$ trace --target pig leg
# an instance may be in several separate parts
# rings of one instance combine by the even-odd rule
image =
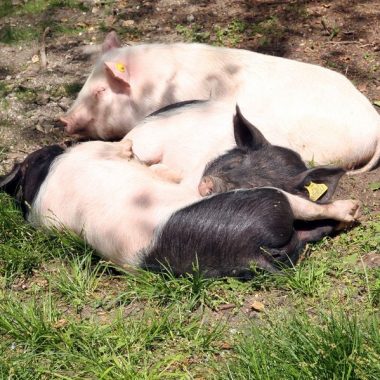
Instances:
[[[250,269],[251,265],[273,272],[283,265],[289,265],[289,261],[295,263],[304,245],[298,238],[293,226],[294,218],[290,205],[285,195],[275,189],[261,188],[252,190],[242,190],[222,193],[204,199],[175,212],[166,223],[156,230],[152,246],[145,252],[144,257],[140,265],[147,269],[159,271],[161,267],[170,267],[176,275],[192,273],[196,267],[207,277],[229,276],[248,278],[251,274]]]
[[[289,193],[282,191],[287,198],[291,206],[295,219],[308,221],[312,220],[331,219],[349,223],[357,220],[360,215],[359,210],[360,204],[358,201],[350,200],[338,200],[325,204],[321,204],[315,203]]]
[[[181,172],[171,169],[165,165],[160,163],[158,164],[154,164],[150,166],[150,170],[151,170],[162,178],[170,182],[179,183],[181,182],[182,178]]]

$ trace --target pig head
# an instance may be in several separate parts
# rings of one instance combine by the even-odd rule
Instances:
[[[54,145],[52,146],[44,147],[32,153],[21,163],[15,165],[9,174],[0,177],[0,190],[5,192],[14,197],[21,207],[24,217],[27,218],[32,204],[41,186],[49,172],[50,167],[55,158],[64,152],[64,148],[58,145]]]
[[[133,123],[133,109],[131,105],[130,92],[130,81],[127,64],[122,60],[115,61],[113,58],[113,52],[116,48],[120,47],[120,43],[115,32],[111,32],[107,36],[102,46],[103,55],[86,81],[75,102],[65,115],[60,118],[64,126],[66,133],[80,137],[99,138],[106,140],[112,140],[122,138],[125,134],[125,124]],[[128,116],[132,121],[128,122]]]
[[[268,142],[259,130],[246,120],[237,105],[233,122],[235,139],[237,147],[209,163],[206,167],[198,187],[200,194],[204,196],[236,189],[269,186],[279,188],[291,193],[307,198],[311,195],[306,187],[312,183],[325,186],[317,200],[322,203],[330,200],[341,177],[346,172],[342,169],[337,167],[317,167],[308,169],[298,153],[286,148],[273,145]]]

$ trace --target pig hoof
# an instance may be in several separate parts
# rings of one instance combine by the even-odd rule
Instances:
[[[205,178],[202,178],[200,183],[198,187],[198,190],[201,196],[208,196],[212,194],[213,192],[213,184],[212,180],[208,177],[203,177]]]
[[[340,200],[342,201],[337,201],[335,202],[337,207],[339,207],[340,213],[340,221],[348,223],[353,222],[359,218],[360,216],[360,203],[359,201],[347,200]]]

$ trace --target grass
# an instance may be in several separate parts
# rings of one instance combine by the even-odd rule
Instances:
[[[380,375],[380,340],[379,319],[374,316],[348,316],[343,311],[329,314],[323,313],[311,318],[305,311],[291,318],[280,318],[260,326],[253,324],[240,340],[235,351],[235,359],[227,366],[226,373],[220,378],[237,379],[327,379],[378,379]]]
[[[295,267],[274,275],[258,272],[253,280],[245,282],[229,279],[209,280],[198,274],[176,279],[169,270],[160,275],[144,271],[127,272],[99,260],[91,249],[73,234],[37,230],[23,222],[20,211],[6,195],[0,193],[0,333],[3,338],[0,344],[0,378],[39,379],[101,379],[185,379],[201,377],[209,379],[270,379],[274,378],[321,379],[374,379],[379,377],[380,347],[378,310],[380,290],[380,271],[363,266],[362,255],[379,250],[379,216],[350,231],[307,248],[308,257]],[[251,299],[263,301],[264,311],[259,313],[250,309]]]
[[[245,21],[236,19],[224,26],[214,25],[211,31],[205,30],[201,25],[194,23],[190,25],[177,24],[176,29],[177,33],[186,41],[190,42],[209,43],[219,46],[224,46],[235,47],[246,37],[254,38],[258,39],[258,47],[265,47],[281,39],[284,33],[284,29],[277,17],[273,16],[262,21],[252,24]]]

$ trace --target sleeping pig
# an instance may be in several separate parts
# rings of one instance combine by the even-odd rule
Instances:
[[[251,124],[242,114],[238,105],[233,119],[234,137],[237,146],[207,164],[198,187],[199,191],[202,196],[223,192],[238,188],[251,188],[267,186],[273,186],[294,194],[322,202],[330,200],[334,193],[340,177],[344,174],[344,170],[338,167],[321,166],[308,169],[299,154],[289,149],[271,144],[256,127]],[[317,199],[313,199],[313,191],[321,192]],[[304,186],[312,184],[312,187]]]
[[[173,105],[153,114],[126,135],[125,140],[130,139],[133,143],[133,153],[141,160],[147,164],[155,166],[164,165],[177,172],[177,181],[192,187],[197,187],[203,174],[204,178],[203,185],[199,187],[201,195],[207,195],[213,192],[225,191],[243,187],[248,188],[263,186],[275,186],[290,192],[300,194],[300,189],[293,182],[303,183],[307,175],[312,182],[313,173],[317,173],[316,177],[323,181],[322,176],[326,179],[331,175],[333,179],[338,171],[345,173],[342,169],[326,168],[320,167],[308,170],[299,154],[289,149],[270,144],[264,137],[261,132],[245,119],[237,106],[234,117],[230,114],[226,114],[223,102],[204,102],[194,101]],[[216,171],[219,165],[225,177],[224,187],[212,189],[211,179],[206,176]],[[231,178],[228,185],[227,177],[231,175],[232,168],[236,171],[235,178]],[[331,183],[329,193],[335,191],[336,184]],[[228,155],[224,154],[236,146],[242,148],[233,150]],[[209,162],[207,173],[203,173],[205,166]],[[215,174],[212,180],[221,182]],[[306,190],[301,188],[301,192]]]
[[[81,136],[109,140],[120,139],[147,115],[160,108],[172,103],[194,99],[206,100],[210,98],[224,101],[226,114],[231,114],[237,102],[247,119],[257,125],[271,143],[290,148],[298,152],[306,162],[312,160],[317,164],[338,164],[346,169],[371,170],[380,158],[380,117],[369,101],[342,75],[322,67],[244,50],[215,47],[203,44],[150,44],[121,47],[116,35],[112,32],[107,37],[103,45],[104,53],[95,66],[71,108],[62,118],[67,133]]]
[[[358,217],[359,204],[351,200],[340,200],[324,204],[318,204],[276,188],[268,187],[230,191],[201,199],[197,191],[184,185],[169,181],[135,159],[130,159],[130,145],[126,142],[98,142],[81,143],[64,151],[60,146],[45,147],[31,154],[7,175],[0,177],[0,189],[14,196],[20,202],[25,218],[36,226],[61,229],[66,228],[83,237],[104,258],[124,267],[139,267],[156,270],[169,266],[178,275],[192,272],[194,262],[205,276],[234,276],[248,278],[251,274],[250,270],[251,264],[270,271],[278,270],[281,266],[294,264],[306,242],[316,240],[340,227],[341,222],[350,223]],[[314,223],[311,228],[296,229],[296,220],[305,220]]]

